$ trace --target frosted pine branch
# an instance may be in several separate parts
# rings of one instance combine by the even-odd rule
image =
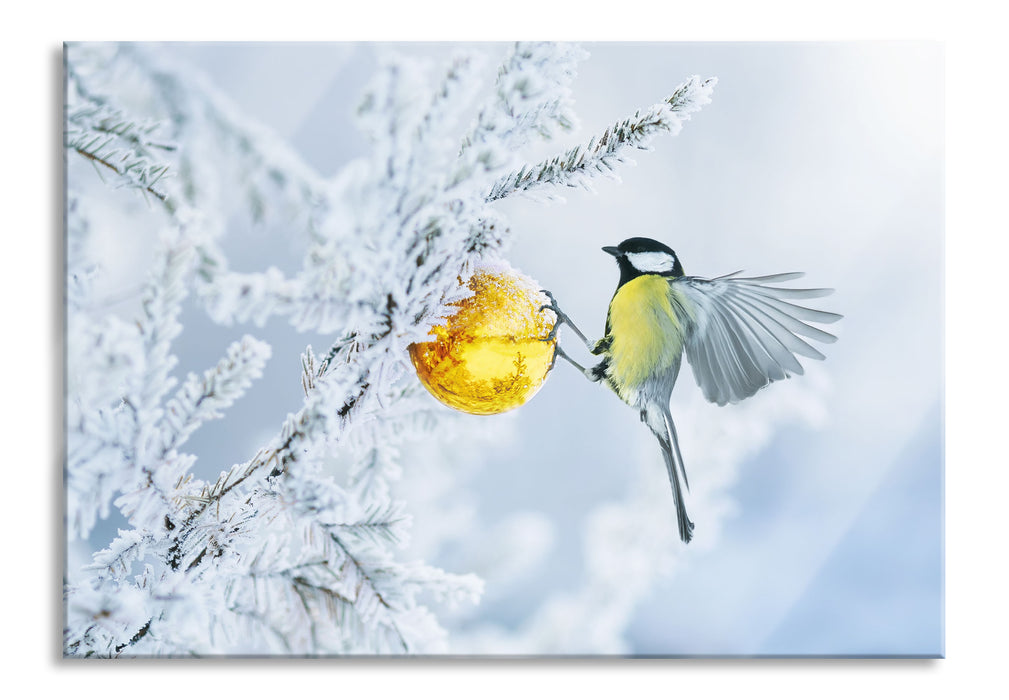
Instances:
[[[132,327],[115,318],[91,323],[82,312],[67,319],[70,340],[83,354],[74,353],[68,361],[71,378],[68,445],[68,517],[71,535],[85,536],[90,530],[97,514],[107,515],[110,497],[117,491],[129,490],[166,499],[162,482],[154,477],[149,459],[154,426],[160,417],[159,401],[175,381],[168,375],[176,362],[169,349],[171,342],[181,329],[177,319],[185,289],[182,280],[190,260],[188,247],[169,248],[159,260],[159,269],[152,274],[143,301],[143,314]]]
[[[313,208],[325,199],[325,182],[291,147],[265,127],[243,115],[230,99],[221,94],[199,71],[173,60],[161,52],[141,44],[120,44],[116,56],[143,72],[152,95],[168,116],[178,139],[205,138],[197,132],[204,127],[220,142],[212,147],[229,149],[240,160],[244,179],[250,188],[250,200],[262,202],[267,199],[261,191],[268,188],[277,189],[291,205]],[[182,199],[195,208],[205,209],[207,193],[219,196],[219,188],[213,186],[214,176],[207,161],[208,153],[192,151],[183,153],[179,171],[185,181]]]
[[[173,178],[158,183],[165,187],[151,192],[180,227],[198,223],[190,237],[199,258],[197,291],[216,319],[254,320],[277,313],[288,315],[296,310],[291,300],[299,296],[297,281],[293,287],[276,271],[265,285],[258,276],[233,273],[214,242],[224,230],[229,212],[240,206],[257,222],[269,214],[274,201],[296,216],[306,238],[314,236],[327,201],[329,185],[290,146],[263,126],[245,116],[198,71],[176,61],[150,45],[118,44],[111,50],[103,45],[74,44],[68,48],[67,70],[72,89],[67,99],[73,109],[119,115],[124,111],[116,105],[119,90],[133,101],[145,101],[161,129],[169,133],[174,147],[169,164]],[[216,309],[234,304],[246,309],[235,314],[222,313]],[[98,77],[104,73],[116,77],[117,85],[102,84]],[[134,120],[145,129],[153,120]],[[136,177],[146,171],[130,170]]]
[[[504,149],[511,151],[519,149],[535,136],[548,140],[552,139],[558,131],[570,131],[577,126],[577,117],[573,109],[570,88],[578,63],[588,57],[587,52],[575,45],[551,42],[519,42],[512,48],[499,70],[493,98],[480,110],[474,130],[463,140],[463,152],[475,142],[494,140]]]
[[[158,131],[161,125],[153,121],[139,122],[126,118],[122,112],[103,105],[87,104],[68,111],[65,133],[65,143],[68,148],[99,166],[100,170],[114,174],[111,185],[132,187],[152,195],[168,205],[168,197],[160,188],[159,183],[169,171],[169,165],[155,157],[155,151],[169,152],[175,150],[174,145],[153,140],[152,135]]]
[[[516,192],[527,192],[550,186],[590,187],[591,178],[596,175],[614,176],[616,166],[627,162],[630,151],[648,149],[655,135],[665,130],[675,135],[681,130],[684,121],[710,101],[710,97],[717,81],[713,77],[703,81],[695,76],[679,87],[666,101],[616,123],[591,139],[587,145],[577,147],[533,166],[524,166],[497,181],[488,193],[488,201],[498,200]]]
[[[166,405],[161,452],[166,453],[181,446],[195,430],[208,420],[221,417],[222,411],[243,395],[255,379],[261,376],[263,368],[271,353],[268,345],[249,336],[245,336],[229,347],[225,356],[216,367],[205,372],[202,378],[192,373],[175,396]]]
[[[154,541],[150,535],[136,530],[120,530],[119,535],[110,545],[107,549],[95,553],[90,569],[114,575],[118,573],[127,574],[131,571],[133,563],[143,558],[148,548]]]
[[[390,502],[386,501],[373,506],[358,519],[352,522],[335,523],[334,528],[345,533],[347,536],[365,540],[372,544],[387,544],[398,545],[403,544],[413,520],[404,510],[404,504],[397,502]]]

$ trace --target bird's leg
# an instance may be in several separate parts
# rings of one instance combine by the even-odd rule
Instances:
[[[603,376],[594,368],[585,368],[567,354],[556,340],[560,327],[565,324],[570,326],[591,352],[597,354],[597,346],[592,345],[586,337],[559,307],[552,293],[546,290],[541,290],[549,299],[551,303],[543,306],[539,310],[550,309],[555,313],[558,319],[547,336],[540,340],[547,342],[555,341],[554,352],[549,369],[553,369],[557,356],[562,357],[572,365],[587,378],[591,381],[598,382]]]
[[[565,324],[569,326],[588,348],[590,352],[594,352],[594,347],[585,336],[577,327],[566,313],[560,309],[552,293],[546,290],[539,290],[548,297],[551,303],[540,307],[540,311],[547,309],[551,310],[557,315],[557,321],[544,341],[549,341],[555,338],[561,326]],[[558,354],[573,362],[569,357],[560,352]],[[581,367],[574,363],[577,366],[584,371]]]
[[[562,357],[577,369],[588,379],[593,382],[599,382],[604,375],[595,368],[585,368],[573,359],[557,343],[555,347],[549,370],[552,370],[558,356]]]
[[[582,373],[586,371],[584,367],[571,358],[560,346],[558,342],[555,347],[550,367],[552,370],[558,356],[562,357],[566,360]]]

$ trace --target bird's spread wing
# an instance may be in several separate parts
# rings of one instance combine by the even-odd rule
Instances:
[[[804,372],[795,356],[824,359],[823,355],[802,338],[831,344],[837,338],[807,323],[829,324],[842,318],[837,314],[808,308],[785,300],[801,300],[822,297],[832,293],[832,289],[788,289],[770,285],[800,278],[804,273],[787,273],[758,277],[738,277],[734,274],[717,278],[679,277],[670,282],[671,294],[685,297],[687,314],[692,317],[686,337],[685,350],[696,380],[707,399],[719,405],[736,402],[749,397],[771,382]]]

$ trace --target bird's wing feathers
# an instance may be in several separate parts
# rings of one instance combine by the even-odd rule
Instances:
[[[795,355],[818,359],[825,357],[802,338],[831,344],[837,337],[807,323],[831,323],[840,319],[841,315],[803,307],[785,300],[813,299],[829,295],[832,289],[788,289],[767,285],[800,278],[803,273],[787,273],[757,277],[739,277],[734,273],[718,278],[679,277],[670,282],[671,292],[682,294],[689,302],[693,316],[686,339],[685,350],[696,380],[707,399],[720,405],[737,402],[751,396],[768,383],[804,372]]]

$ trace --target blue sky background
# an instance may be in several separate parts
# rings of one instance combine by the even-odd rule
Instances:
[[[838,289],[822,306],[845,314],[825,363],[806,362],[807,376],[774,386],[736,408],[706,405],[685,368],[671,406],[691,480],[695,543],[679,548],[664,469],[652,436],[613,395],[560,366],[530,404],[504,417],[472,419],[473,430],[500,433],[494,448],[476,452],[465,486],[481,533],[524,513],[541,525],[530,537],[543,552],[516,581],[489,582],[484,606],[455,624],[463,637],[489,625],[519,635],[552,596],[582,587],[591,568],[584,533],[603,505],[635,498],[635,488],[649,493],[639,535],[675,550],[668,573],[653,577],[624,620],[627,651],[637,654],[943,654],[943,55],[939,43],[650,44],[585,44],[590,54],[572,88],[582,128],[553,143],[530,149],[529,160],[581,143],[616,120],[661,100],[692,73],[720,78],[711,103],[674,138],[663,136],[615,181],[598,181],[596,192],[566,191],[564,205],[511,200],[501,205],[512,225],[511,263],[551,289],[588,336],[598,337],[618,274],[599,248],[637,234],[661,239],[677,250],[688,274],[714,276],[743,268],[756,274],[805,269],[809,284]],[[349,117],[382,49],[446,58],[458,45],[274,45],[171,45],[169,49],[200,68],[249,114],[275,129],[324,175],[365,152]],[[271,343],[275,352],[265,375],[219,425],[196,434],[189,445],[212,474],[240,458],[235,441],[255,449],[301,401],[299,354],[307,343],[324,348],[329,339],[294,333],[283,320],[259,328],[218,329],[191,306],[178,347],[181,371],[200,370],[215,362],[228,342],[247,330]],[[284,231],[233,231],[224,243],[235,269],[297,268],[301,249],[286,243]],[[450,569],[467,570],[466,542],[429,553]],[[501,45],[467,45],[488,54],[488,75],[504,51]],[[423,508],[414,526],[419,549],[425,543]],[[565,342],[582,356],[573,337]]]

